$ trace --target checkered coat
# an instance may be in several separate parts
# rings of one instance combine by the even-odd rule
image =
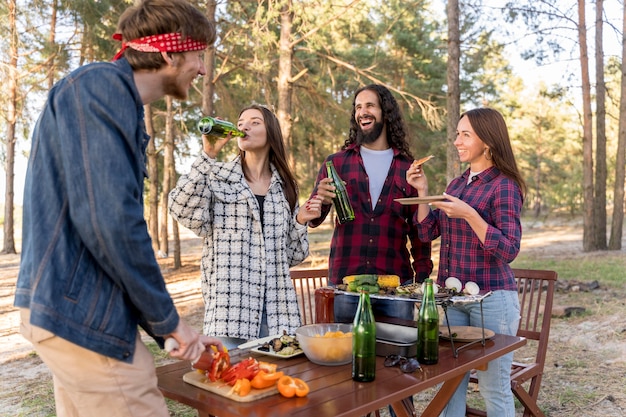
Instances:
[[[298,224],[295,218],[298,209],[292,214],[282,189],[282,180],[276,168],[271,165],[272,175],[270,186],[264,202],[264,217],[262,229],[258,201],[244,178],[240,158],[230,162],[217,162],[203,153],[193,164],[190,173],[181,177],[169,196],[169,210],[174,219],[204,239],[201,267],[201,281],[205,308],[204,333],[213,336],[251,339],[258,338],[263,307],[267,309],[269,334],[282,334],[284,329],[292,335],[301,323],[295,291],[290,276],[289,268],[300,263],[308,256],[309,246],[306,226]]]

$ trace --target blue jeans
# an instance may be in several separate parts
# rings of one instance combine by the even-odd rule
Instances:
[[[487,371],[477,371],[480,392],[485,401],[487,416],[510,417],[515,417],[514,397],[511,390],[510,379],[511,366],[514,354],[510,353],[488,363]],[[518,328],[520,317],[519,297],[516,291],[507,291],[499,290],[483,300],[484,327],[500,334],[515,335]],[[479,303],[468,304],[448,307],[447,314],[450,326],[468,326],[481,327],[481,315]],[[440,417],[465,417],[466,405],[466,396],[470,373],[467,373]]]
[[[398,300],[393,300],[370,298],[372,309],[375,316],[382,316],[393,317],[411,320],[415,320],[414,313],[414,302]],[[334,312],[335,322],[344,323],[352,323],[358,306],[359,296],[340,294],[335,294],[334,301]]]
[[[240,345],[247,342],[247,339],[230,337],[221,337],[219,338],[225,347],[229,350],[236,348]],[[267,320],[267,315],[265,307],[264,307],[263,311],[261,324],[259,333],[258,337],[262,338],[270,336],[269,331]]]

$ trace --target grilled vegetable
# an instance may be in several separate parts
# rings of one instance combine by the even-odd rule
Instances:
[[[394,288],[400,286],[400,277],[396,275],[378,275],[377,280],[377,284],[381,287],[392,287]]]
[[[378,276],[374,274],[360,274],[358,275],[350,275],[343,278],[343,283],[349,285],[353,281],[360,285],[373,285],[377,283]]]

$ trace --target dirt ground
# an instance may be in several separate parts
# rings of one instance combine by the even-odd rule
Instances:
[[[554,303],[561,306],[584,305],[587,311],[584,315],[569,317],[553,317],[548,355],[540,396],[540,405],[548,416],[597,417],[626,417],[626,288],[617,289],[604,286],[601,282],[600,288],[589,292],[557,292]],[[24,399],[33,388],[51,380],[49,372],[19,333],[19,319],[17,311],[12,305],[20,255],[0,255],[0,416],[41,416],[49,414],[33,411]],[[183,269],[173,271],[171,258],[159,260],[171,293],[182,316],[196,328],[201,329],[203,309],[198,278],[199,274],[200,240],[181,228],[182,239]],[[582,225],[570,223],[566,225],[534,224],[525,226],[522,253],[547,259],[561,257],[576,258],[610,256],[624,257],[626,249],[617,252],[582,253]],[[416,397],[418,410],[422,399],[426,400],[433,392],[425,392]],[[324,257],[311,257],[310,264],[319,266]],[[521,359],[530,354],[526,349],[516,353]],[[469,396],[481,397],[476,392]]]

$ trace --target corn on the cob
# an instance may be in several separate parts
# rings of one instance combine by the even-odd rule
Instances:
[[[354,280],[358,285],[373,285],[377,283],[377,275],[371,274],[360,274],[356,275],[350,275],[343,278],[343,283],[347,285]]]
[[[378,285],[381,287],[390,287],[394,288],[400,286],[400,280],[399,276],[395,275],[379,275],[377,281]]]

